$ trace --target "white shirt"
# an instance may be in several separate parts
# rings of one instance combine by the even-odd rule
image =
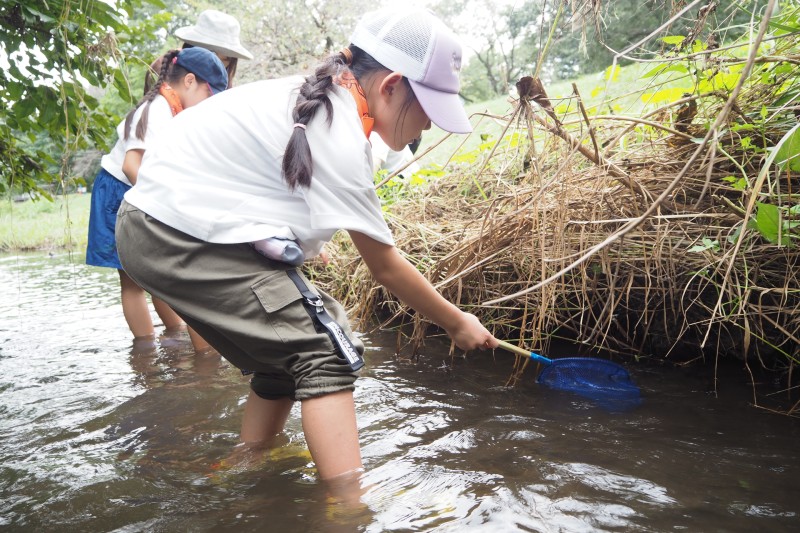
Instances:
[[[313,175],[309,189],[299,186],[291,193],[281,173],[282,157],[294,125],[291,115],[302,78],[294,77],[240,85],[210,98],[176,116],[159,135],[159,142],[146,150],[136,186],[125,194],[126,201],[167,225],[205,241],[219,243],[251,242],[270,237],[296,238],[307,258],[315,256],[339,229],[355,230],[383,243],[395,245],[383,216],[379,200],[374,190],[371,148],[364,134],[353,97],[345,90],[336,86],[328,93],[333,106],[332,124],[328,126],[324,107],[320,108],[305,133],[309,143],[313,162]]]
[[[116,128],[118,139],[111,151],[101,158],[101,166],[115,178],[128,185],[132,185],[122,170],[124,159],[127,151],[133,149],[147,150],[148,143],[153,144],[158,132],[162,129],[164,124],[172,118],[172,112],[166,99],[159,94],[150,104],[147,127],[144,140],[136,136],[136,129],[143,111],[144,105],[140,106],[135,113],[130,128],[129,140],[124,139],[125,119]]]
[[[385,169],[389,176],[401,168],[414,159],[414,155],[407,145],[400,151],[394,151],[383,141],[379,134],[373,132],[370,136],[370,141],[372,145],[372,153],[375,166],[375,172]],[[402,176],[411,176],[420,170],[419,166],[415,161],[404,169],[400,174]]]

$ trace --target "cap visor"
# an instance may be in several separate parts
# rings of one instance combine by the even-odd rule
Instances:
[[[418,101],[430,120],[441,129],[453,133],[470,133],[472,128],[460,98],[458,94],[434,90],[417,82],[408,80]]]

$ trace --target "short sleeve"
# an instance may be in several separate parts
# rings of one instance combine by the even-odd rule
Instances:
[[[394,241],[384,218],[380,201],[376,193],[373,180],[374,172],[371,146],[357,120],[347,120],[355,115],[347,108],[339,108],[334,111],[334,119],[329,131],[324,128],[308,128],[308,138],[311,149],[314,171],[311,186],[303,192],[310,211],[312,229],[334,232],[338,229],[359,231],[384,244],[394,245]],[[331,138],[341,140],[337,143],[330,143]]]
[[[144,105],[138,108],[131,124],[129,136],[126,141],[125,150],[147,150],[148,144],[152,145],[156,140],[160,132],[164,131],[164,125],[172,119],[172,113],[166,100],[163,96],[159,95],[150,103],[148,114],[147,125],[144,139],[136,136],[136,130],[144,109]]]

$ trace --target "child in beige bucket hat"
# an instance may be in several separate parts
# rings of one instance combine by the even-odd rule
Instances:
[[[244,59],[252,59],[253,55],[243,47],[240,41],[240,24],[234,17],[215,10],[206,10],[200,14],[195,25],[183,27],[175,31],[175,36],[188,44],[208,49],[226,57]]]
[[[199,47],[215,52],[226,68],[228,76],[228,88],[232,87],[238,64],[238,59],[252,59],[253,55],[240,43],[240,25],[236,18],[220,11],[210,9],[202,12],[194,25],[182,27],[176,30],[174,35],[184,42],[183,48]],[[146,74],[144,92],[148,93],[154,81],[153,74],[160,72],[162,57],[158,57],[150,66],[150,71]]]

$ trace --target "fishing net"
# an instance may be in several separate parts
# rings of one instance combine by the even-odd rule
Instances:
[[[625,368],[615,363],[602,359],[576,357],[555,359],[540,372],[537,382],[554,389],[562,390],[576,393],[587,398],[603,402],[618,402],[638,404],[640,397],[640,390],[631,380],[630,376]]]

